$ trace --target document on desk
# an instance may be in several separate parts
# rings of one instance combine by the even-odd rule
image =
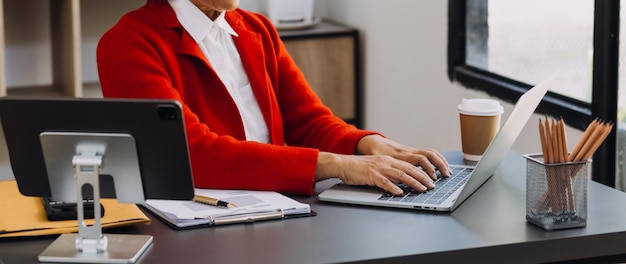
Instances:
[[[196,188],[194,194],[217,199],[234,204],[235,208],[220,207],[187,200],[164,200],[148,199],[143,206],[162,220],[175,229],[181,229],[239,223],[247,223],[266,220],[280,219],[314,215],[308,204],[302,203],[276,192],[268,191],[230,190],[202,189]]]

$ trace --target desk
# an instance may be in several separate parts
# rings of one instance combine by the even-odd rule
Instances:
[[[319,263],[356,262],[379,263],[414,263],[427,261],[450,262],[469,260],[482,263],[547,262],[626,254],[626,194],[594,182],[589,184],[588,217],[587,227],[556,231],[545,231],[525,221],[525,159],[516,153],[508,153],[495,175],[453,213],[427,212],[336,204],[318,201],[316,197],[295,197],[310,204],[319,216],[312,217],[181,231],[174,231],[154,217],[151,225],[137,225],[104,232],[149,234],[154,236],[154,243],[142,258],[141,263]],[[55,237],[0,240],[0,263],[32,263]],[[337,181],[329,180],[317,184],[316,193],[328,187]],[[451,162],[462,161],[461,153],[446,153]]]

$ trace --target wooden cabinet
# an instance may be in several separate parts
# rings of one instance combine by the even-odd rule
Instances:
[[[331,108],[336,115],[358,127],[362,127],[362,116],[360,94],[358,48],[358,30],[333,23],[325,21],[311,28],[298,30],[281,30],[279,33],[287,49],[304,74],[311,86],[325,104]]]

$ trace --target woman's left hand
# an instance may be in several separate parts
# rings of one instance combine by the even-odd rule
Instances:
[[[390,156],[399,160],[405,161],[421,167],[431,178],[436,179],[436,170],[439,170],[443,176],[447,177],[451,174],[448,163],[444,156],[434,149],[428,148],[415,148],[406,146],[389,139],[383,137],[379,135],[369,135],[362,138],[357,145],[357,153],[365,155],[385,155]]]

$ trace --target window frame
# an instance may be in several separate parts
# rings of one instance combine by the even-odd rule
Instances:
[[[537,113],[563,118],[568,125],[579,130],[584,130],[595,117],[615,122],[617,118],[619,45],[619,27],[620,23],[619,12],[620,0],[596,0],[594,4],[594,28],[592,90],[592,102],[588,103],[549,91],[537,108]],[[466,64],[466,28],[467,0],[448,0],[448,66],[447,73],[450,81],[458,83],[467,88],[485,91],[490,95],[507,102],[515,103],[523,93],[527,91],[532,85],[515,80],[481,69]],[[592,179],[608,186],[615,187],[616,169],[616,125],[614,129],[593,156]]]

